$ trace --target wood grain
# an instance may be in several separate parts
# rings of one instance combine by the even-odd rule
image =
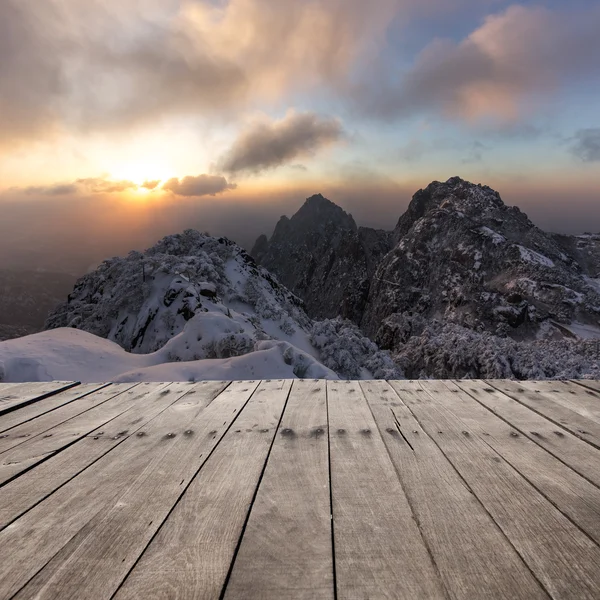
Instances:
[[[337,595],[339,599],[356,598],[383,599],[430,599],[447,597],[419,530],[397,475],[358,382],[331,381],[327,383],[330,434],[331,486],[332,494]]]
[[[98,460],[0,532],[0,598],[11,597],[37,573],[88,524],[92,525],[99,512],[111,505],[131,487],[142,473],[171,446],[165,442],[165,436],[173,432],[183,434],[189,423],[199,415],[225,385],[221,382],[211,382],[207,384],[176,383],[166,388],[164,384],[147,384],[163,388],[158,392],[170,406],[138,430],[135,435],[125,435],[121,443],[115,446]],[[99,434],[79,440],[72,448],[84,451],[83,443],[97,444],[100,449],[111,443]],[[118,432],[108,430],[104,432],[117,433],[108,440],[118,441]],[[36,467],[33,474],[41,467]]]
[[[570,408],[556,402],[550,397],[535,387],[535,384],[509,381],[504,380],[500,381],[487,381],[491,386],[496,388],[520,403],[590,444],[600,450],[600,424],[584,417]]]
[[[34,438],[39,437],[47,432],[52,433],[50,430],[72,419],[124,392],[134,388],[135,382],[125,384],[114,384],[65,404],[53,410],[12,428],[0,435],[0,454]]]
[[[577,413],[583,417],[591,420],[600,425],[600,393],[568,381],[527,381],[519,383],[525,388],[531,390],[540,392],[555,402]]]
[[[115,596],[115,600],[144,598],[212,599],[220,596],[236,549],[291,386],[291,381],[276,380],[262,383],[188,488]]]
[[[234,382],[182,429],[179,424],[161,438],[161,445],[155,453],[149,453],[149,464],[134,478],[121,495],[110,502],[17,594],[14,598],[59,599],[71,597],[110,598],[116,591],[189,484],[251,396],[259,382]],[[176,407],[177,403],[168,408],[163,415]],[[124,449],[126,441],[116,451]],[[121,470],[117,467],[114,474]]]
[[[28,438],[20,444],[0,454],[0,486],[19,474],[75,442],[96,429],[106,424],[116,417],[132,408],[143,399],[144,394],[136,394],[135,387],[128,392],[132,384],[115,384],[114,388],[117,394],[108,399],[103,398],[102,392],[99,392],[103,401],[91,407],[86,411],[71,418],[33,437]],[[87,404],[89,399],[81,400]]]
[[[432,554],[449,597],[458,600],[471,600],[475,598],[513,599],[518,597],[543,599],[548,597],[504,535],[434,442],[421,427],[410,411],[389,384],[383,381],[364,381],[361,386],[367,398],[380,432],[414,512],[420,529]],[[418,395],[415,389],[401,389],[402,398],[412,397],[415,401]]]
[[[125,412],[100,429],[79,440],[76,444],[68,447],[7,484],[2,489],[0,495],[0,530],[81,472],[136,432],[192,388],[189,384],[171,384],[143,383],[138,386],[136,393],[140,402],[133,411]]]
[[[77,386],[79,382],[67,382],[53,381],[55,382],[31,383],[15,384],[14,387],[5,388],[4,392],[0,388],[0,416],[27,405],[41,400],[52,395],[71,388]]]
[[[110,383],[97,383],[95,384],[81,384],[72,388],[49,397],[44,398],[42,402],[37,402],[18,409],[0,416],[0,435],[5,432],[15,427],[38,417],[85,396],[93,392],[110,386]],[[1,387],[0,389],[0,395],[2,395]]]
[[[448,389],[453,395],[450,410],[510,464],[571,520],[587,533],[593,539],[600,544],[600,489],[579,475],[544,449],[525,436],[521,435],[511,426],[486,409],[458,386],[462,383],[442,382],[428,382],[427,392],[435,398],[448,398]],[[479,390],[478,394],[486,393]]]
[[[446,398],[435,401],[418,382],[391,382],[424,429],[451,462],[473,492],[499,526],[542,585],[553,598],[597,599],[600,588],[600,571],[597,567],[600,560],[600,547],[569,520],[516,471],[448,409],[444,405],[452,406],[454,394],[449,392]],[[416,390],[422,389],[417,400],[404,395],[398,390],[411,387]]]
[[[575,471],[596,485],[600,487],[600,451],[593,447],[559,426],[493,387],[482,381],[468,381],[460,384],[462,389],[468,392],[480,403],[492,412],[513,426],[517,432],[530,439],[570,467]]]
[[[326,391],[324,381],[294,381],[286,409],[252,508],[238,554],[235,561],[225,595],[225,599],[321,599],[325,600],[334,598],[328,459]]]

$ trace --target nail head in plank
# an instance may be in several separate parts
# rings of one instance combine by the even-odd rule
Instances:
[[[600,487],[600,451],[531,409],[483,381],[472,381],[461,383],[462,388],[472,394],[478,402],[507,422],[517,431],[519,435],[524,435],[545,449],[585,478]]]
[[[529,385],[507,380],[500,381],[488,381],[489,384],[498,389],[518,402],[522,404],[592,445],[600,450],[600,424],[585,418],[573,410],[555,402],[541,391],[536,391]]]

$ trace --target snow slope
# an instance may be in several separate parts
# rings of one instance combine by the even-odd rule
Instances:
[[[115,343],[86,332],[70,328],[60,328],[0,343],[0,381],[7,382],[65,380],[74,380],[83,382],[174,381],[291,378],[296,377],[338,379],[336,373],[317,362],[313,357],[282,341],[260,341],[251,352],[239,357],[172,362],[169,358],[178,353],[180,346],[185,345],[185,336],[181,335],[171,340],[161,349],[151,354],[137,354],[128,352]]]
[[[169,381],[213,379],[300,378],[400,378],[402,374],[389,355],[363,336],[355,325],[341,320],[314,322],[305,313],[302,302],[252,259],[243,249],[225,238],[215,238],[188,229],[184,233],[166,237],[144,253],[132,252],[126,257],[107,260],[95,271],[79,279],[68,299],[49,316],[46,332],[0,343],[0,381],[41,381],[54,379],[87,381]]]

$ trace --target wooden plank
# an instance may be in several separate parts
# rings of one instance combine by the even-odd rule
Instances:
[[[55,453],[70,445],[130,409],[143,399],[145,394],[142,387],[142,393],[137,393],[135,388],[131,389],[133,384],[114,384],[117,395],[74,417],[42,433],[27,439],[20,444],[0,454],[0,486],[37,464],[47,459]]]
[[[337,597],[341,599],[351,598],[388,599],[446,598],[445,592],[414,519],[410,506],[358,382],[331,381],[327,383],[330,444],[331,484]]]
[[[431,382],[424,386],[434,399],[447,400],[449,390],[453,394],[451,404],[446,404],[447,408],[477,434],[559,509],[600,545],[600,489],[576,473],[569,467],[531,440],[520,434],[511,426],[478,403],[463,387],[468,388],[469,384],[462,382]],[[482,390],[474,394],[484,394]]]
[[[549,598],[515,550],[478,500],[466,486],[454,468],[388,383],[381,381],[366,381],[361,384],[380,432],[416,517],[420,529],[436,564],[449,597],[458,600],[471,600],[475,598],[513,599],[518,598]],[[419,395],[412,389],[402,389],[403,397]]]
[[[461,382],[461,387],[475,398],[481,404],[507,422],[520,433],[545,449],[585,478],[600,487],[600,452],[569,432],[493,387],[482,381]]]
[[[326,600],[334,597],[327,428],[326,386],[324,381],[299,380],[294,382],[285,412],[264,473],[225,592],[225,599],[285,599],[293,600],[315,598]]]
[[[198,416],[226,384],[222,382],[209,382],[199,384],[177,383],[159,391],[170,405],[155,418],[138,430],[135,435],[125,435],[123,441],[108,452],[98,460],[0,532],[0,598],[10,597],[20,589],[84,528],[92,526],[98,514],[125,493],[146,469],[151,469],[162,452],[166,453],[170,447],[168,433],[175,433],[180,436],[187,430],[190,422]],[[88,436],[71,447],[83,451],[96,443],[101,449],[112,442],[99,435]],[[105,433],[115,433],[108,428],[102,428]],[[159,387],[165,384],[147,384]],[[43,466],[34,468],[34,473]]]
[[[574,411],[554,401],[547,395],[526,382],[517,382],[506,380],[489,380],[488,384],[495,388],[559,426],[567,430],[576,436],[592,445],[600,450],[600,423],[593,422]]]
[[[278,380],[262,383],[191,484],[114,597],[118,600],[145,598],[212,599],[219,598],[225,582],[289,392],[291,381]]]
[[[91,393],[110,386],[110,383],[98,383],[96,384],[81,384],[71,389],[49,397],[46,397],[43,401],[34,403],[0,416],[0,439],[3,433],[17,426],[25,423],[81,398]]]
[[[142,383],[137,386],[136,394],[140,401],[132,410],[123,413],[104,426],[43,462],[34,468],[5,485],[0,494],[0,530],[30,509],[107,453],[158,415],[185,393],[193,389],[190,384],[170,384]]]
[[[521,383],[523,387],[529,390],[538,391],[555,402],[577,413],[583,417],[591,420],[600,425],[600,393],[594,391],[567,381],[526,381]]]
[[[0,436],[0,454],[35,437],[46,433],[61,424],[101,404],[122,393],[131,389],[138,384],[132,383],[116,384],[105,387],[99,391],[85,395],[76,401],[69,402],[54,410],[14,427]]]
[[[15,597],[19,598],[60,599],[67,597],[111,598],[194,477],[256,389],[258,382],[243,382],[233,383],[188,424],[184,431],[172,429],[164,436],[156,454],[151,454],[149,463],[133,480],[120,496],[110,502],[55,555]],[[122,470],[119,466],[111,475],[115,476]],[[126,441],[115,452],[123,451]],[[125,460],[126,455],[121,454],[121,460]]]
[[[47,397],[69,389],[78,385],[78,382],[65,382],[55,381],[53,382],[29,383],[19,384],[14,387],[8,388],[0,397],[0,416],[12,411],[43,399]]]
[[[450,393],[437,403],[426,391],[427,383],[406,382],[390,382],[425,430],[451,462],[473,492],[484,506],[551,597],[557,599],[575,598],[582,599],[597,599],[600,588],[600,547],[594,542],[545,498],[524,478],[449,410],[444,404],[451,405],[454,394]],[[417,400],[401,393],[402,388],[422,389]]]
[[[571,382],[575,384],[591,390],[596,392],[600,392],[600,381],[596,380],[571,380]]]

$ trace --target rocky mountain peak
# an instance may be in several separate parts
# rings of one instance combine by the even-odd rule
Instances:
[[[368,291],[370,278],[382,256],[390,250],[390,233],[357,226],[352,216],[320,194],[310,196],[291,218],[281,217],[270,240],[263,236],[258,237],[251,253],[258,263],[273,272],[283,284],[304,299],[308,313],[314,318],[331,318],[339,314],[354,321],[359,322]]]
[[[306,226],[320,229],[333,227],[341,229],[357,230],[357,226],[352,216],[344,211],[343,209],[320,194],[315,194],[307,199],[300,209],[295,213],[289,221],[296,227],[302,226]]]
[[[444,182],[434,181],[425,188],[415,193],[406,212],[401,216],[394,231],[394,238],[397,242],[405,235],[417,221],[433,210],[440,210],[446,212],[455,211],[467,217],[473,217],[480,219],[494,212],[510,211],[523,216],[528,226],[531,224],[527,217],[516,208],[510,208],[505,205],[498,192],[487,186],[479,184],[474,184],[458,177],[453,177]]]

